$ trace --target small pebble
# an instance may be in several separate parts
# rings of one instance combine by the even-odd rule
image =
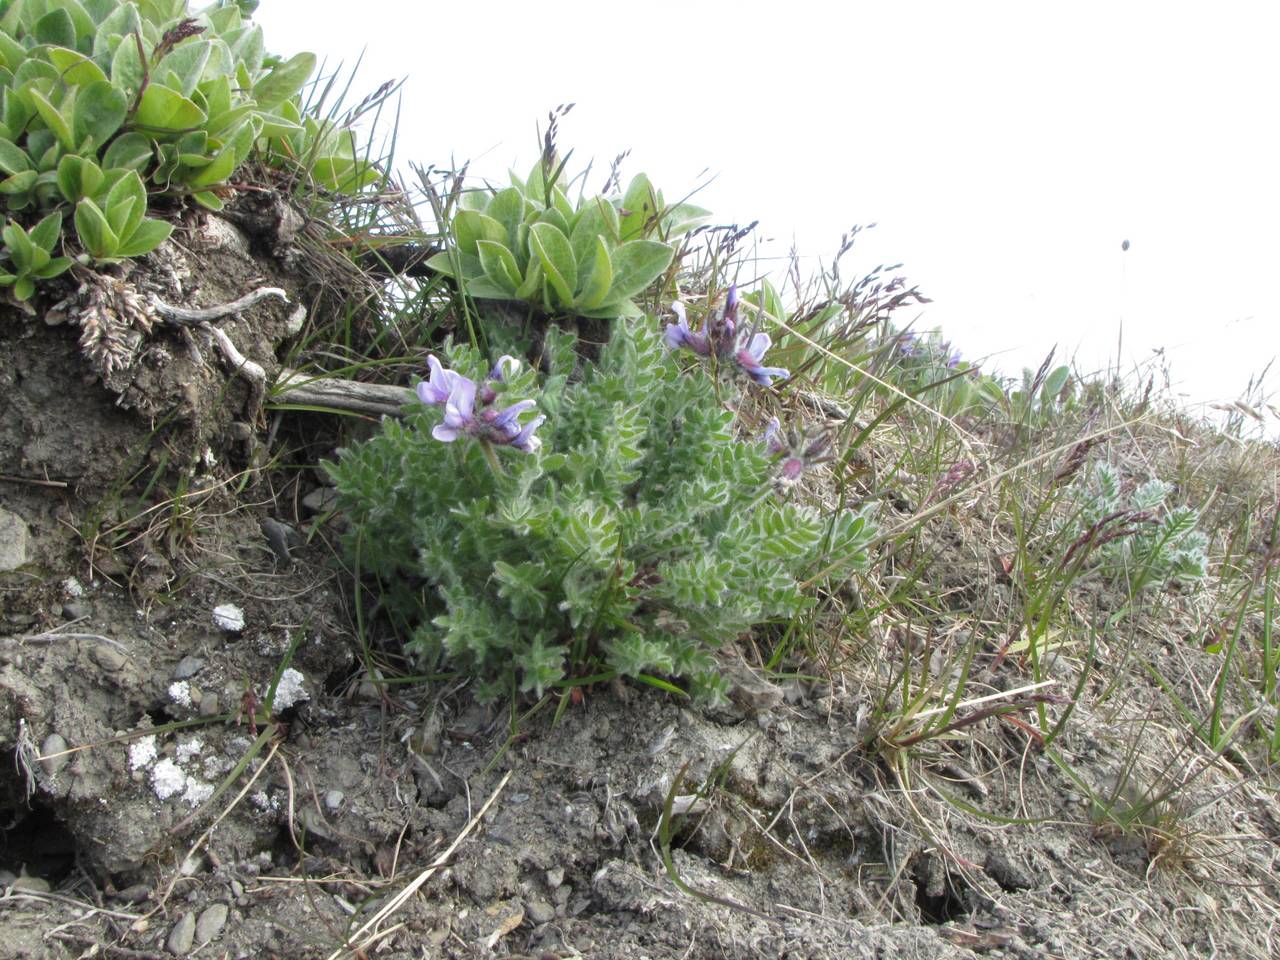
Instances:
[[[210,717],[218,714],[220,705],[218,696],[216,692],[209,692],[203,694],[199,704],[199,714],[203,717]]]
[[[94,647],[92,653],[93,660],[106,672],[117,672],[123,668],[127,660],[126,655],[111,645],[101,644]]]
[[[81,601],[73,601],[75,600],[62,603],[61,615],[67,620],[78,620],[89,616],[91,611],[89,604]]]
[[[174,679],[178,680],[187,679],[195,675],[204,667],[205,663],[203,659],[189,655],[182,658],[175,668],[172,675]]]
[[[230,882],[230,888],[233,895],[238,898],[243,896],[245,889],[243,883],[236,879],[232,879]]]
[[[137,883],[126,887],[118,891],[112,895],[112,899],[126,903],[140,903],[148,899],[151,892],[150,886],[144,883]]]
[[[555,908],[545,901],[535,900],[526,903],[525,914],[532,924],[539,925],[548,922],[555,918]]]
[[[193,854],[185,859],[180,866],[180,873],[184,876],[193,876],[201,871],[204,865],[203,858],[197,854]]]
[[[196,919],[193,913],[187,912],[173,926],[166,941],[166,949],[175,956],[184,956],[190,951],[194,943],[196,928]]]
[[[10,889],[15,892],[20,891],[31,893],[48,893],[52,890],[50,883],[42,877],[23,875],[16,878],[12,883]]]
[[[546,871],[545,876],[546,882],[549,888],[553,890],[557,889],[564,883],[565,871],[562,867],[556,867]]]
[[[332,813],[337,813],[342,807],[345,797],[344,793],[339,790],[329,790],[324,797],[324,802],[327,809]]]
[[[70,758],[66,752],[68,745],[64,738],[56,732],[46,737],[41,746],[41,758],[40,763],[46,775],[51,779],[55,778],[60,770],[66,765]]]
[[[195,926],[195,938],[202,944],[216,939],[220,934],[228,919],[228,906],[223,903],[214,903],[202,912]]]
[[[331,488],[321,487],[307,494],[302,500],[302,505],[311,513],[322,513],[334,508],[337,501],[337,492]]]

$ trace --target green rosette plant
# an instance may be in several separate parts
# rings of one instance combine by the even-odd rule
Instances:
[[[547,312],[610,319],[622,316],[640,316],[640,309],[632,299],[666,271],[676,253],[670,241],[706,220],[708,212],[685,202],[667,207],[662,196],[641,173],[621,196],[582,197],[575,207],[540,161],[525,181],[511,173],[511,187],[464,193],[448,227],[453,247],[429,260],[430,267],[459,281],[471,297],[531,302]]]
[[[663,336],[641,321],[621,320],[596,363],[578,372],[574,336],[549,328],[542,357],[546,373],[518,369],[509,357],[488,371],[477,349],[455,345],[443,350],[449,367],[432,358],[432,376],[416,388],[420,400],[401,421],[387,420],[380,435],[346,451],[329,468],[350,523],[346,546],[361,572],[379,580],[387,613],[411,638],[410,647],[427,670],[449,666],[480,681],[482,695],[491,698],[624,676],[714,703],[727,692],[713,653],[761,623],[791,619],[815,602],[800,587],[806,576],[847,574],[864,566],[875,527],[869,510],[825,516],[791,496],[800,471],[822,457],[826,443],[784,444],[775,427],[759,440],[736,437],[734,414],[721,403],[735,385],[713,378],[705,363],[683,370],[673,351],[725,340],[725,326],[695,334],[682,319]],[[782,371],[759,366],[768,339],[757,333],[741,346],[735,382],[763,384]],[[521,422],[536,407],[542,414]]]
[[[315,56],[306,52],[284,60],[266,53],[261,28],[245,18],[255,4],[221,1],[193,14],[183,0],[0,0],[0,191],[7,213],[2,253],[12,265],[0,277],[20,301],[33,295],[36,281],[49,279],[69,266],[69,258],[53,256],[60,226],[69,219],[86,257],[99,262],[147,254],[170,236],[171,225],[147,216],[151,193],[188,197],[213,210],[223,206],[218,191],[259,146],[267,148],[269,161],[302,156],[324,187],[360,189],[375,175],[368,164],[357,161],[351,131],[303,117],[297,96],[315,68]]]

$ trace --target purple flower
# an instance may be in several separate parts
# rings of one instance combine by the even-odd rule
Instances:
[[[761,442],[765,445],[767,452],[771,454],[777,454],[787,450],[787,445],[781,436],[781,430],[779,418],[775,415],[769,421],[761,438]]]
[[[506,382],[508,377],[517,373],[520,367],[520,361],[515,357],[508,355],[502,355],[493,368],[489,375],[489,380],[500,382]]]
[[[510,441],[510,445],[526,452],[535,452],[541,445],[541,439],[533,435],[535,430],[546,420],[546,415],[539,415],[524,426]]]
[[[771,345],[771,339],[768,334],[761,332],[755,334],[746,345],[736,351],[735,358],[740,366],[755,383],[766,387],[771,386],[773,377],[785,379],[790,375],[788,370],[782,368],[764,367],[761,363],[765,354]]]
[[[727,295],[722,321],[727,329],[727,337],[732,338],[736,329],[738,309],[740,297],[735,283],[730,285]]]
[[[666,326],[666,341],[669,348],[675,350],[686,347],[701,356],[707,356],[711,353],[705,326],[703,332],[694,333],[689,326],[684,304],[676,302],[671,305],[671,309],[679,318],[677,323],[671,323]]]
[[[538,449],[541,441],[532,433],[546,418],[541,415],[522,427],[518,422],[519,414],[536,406],[533,399],[522,400],[501,411],[492,406],[498,397],[492,382],[501,382],[518,368],[518,360],[509,356],[501,357],[483,386],[462,375],[444,368],[434,356],[429,356],[430,380],[417,384],[416,393],[423,403],[444,406],[444,420],[432,430],[433,437],[442,442],[451,442],[462,436],[471,436],[494,445],[509,445],[528,452]]]
[[[666,325],[666,343],[671,350],[686,348],[703,357],[715,356],[719,360],[727,362],[732,361],[756,383],[765,386],[771,386],[773,378],[787,378],[790,372],[782,368],[764,367],[762,363],[765,354],[771,345],[771,338],[766,333],[756,333],[748,337],[740,336],[738,332],[737,314],[741,300],[736,285],[730,285],[723,309],[709,312],[701,330],[695,333],[689,326],[684,305],[678,302],[671,304],[679,322]]]
[[[951,343],[943,343],[943,349],[947,356],[946,364],[947,368],[952,369],[958,366],[962,358],[962,351],[951,349]]]
[[[535,401],[528,399],[516,403],[499,412],[491,408],[484,411],[481,416],[485,423],[510,439],[520,433],[521,428],[516,419],[520,413],[535,406]]]
[[[432,433],[435,438],[443,442],[451,442],[464,433],[472,432],[475,426],[474,411],[474,404],[477,386],[473,381],[456,374],[457,380],[445,403],[445,413],[443,422],[434,428]]]
[[[415,389],[420,401],[426,404],[440,405],[445,404],[457,382],[462,379],[461,375],[453,371],[443,368],[438,359],[433,355],[428,355],[427,361],[430,372],[429,380],[420,382]]]
[[[777,416],[770,420],[761,438],[768,452],[778,463],[776,479],[778,484],[784,488],[796,483],[807,468],[829,461],[833,458],[829,450],[833,434],[828,430],[821,430],[816,433],[805,433],[792,429],[783,434]]]

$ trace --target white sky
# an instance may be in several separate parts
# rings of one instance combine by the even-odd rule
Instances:
[[[472,170],[499,179],[511,165],[525,172],[537,156],[536,127],[559,102],[578,104],[561,125],[560,147],[575,149],[571,170],[594,156],[597,184],[615,153],[631,148],[623,177],[644,170],[671,200],[714,174],[713,183],[693,199],[723,222],[759,221],[768,254],[782,256],[794,243],[811,268],[830,256],[850,224],[878,222],[843,263],[844,277],[901,260],[907,278],[935,300],[920,313],[919,327],[939,326],[971,357],[1011,373],[1038,363],[1053,344],[1088,370],[1114,358],[1122,318],[1126,363],[1166,347],[1176,389],[1195,401],[1233,398],[1280,349],[1280,286],[1271,273],[1280,262],[1279,4],[1146,2],[875,2],[568,2],[430,4],[388,0],[263,0],[255,16],[276,54],[310,50],[333,63],[364,58],[353,101],[386,80],[406,77],[398,157],[430,165],[473,160]]]

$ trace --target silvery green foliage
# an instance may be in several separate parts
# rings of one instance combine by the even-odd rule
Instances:
[[[1148,480],[1124,497],[1120,473],[1111,465],[1104,462],[1096,465],[1090,478],[1078,486],[1078,532],[1082,535],[1092,528],[1097,528],[1098,554],[1104,572],[1112,581],[1125,584],[1134,596],[1147,586],[1164,586],[1172,581],[1195,582],[1206,577],[1208,537],[1196,528],[1199,512],[1186,506],[1170,507],[1165,503],[1173,487],[1158,479]],[[1108,531],[1132,527],[1133,533],[1107,540]]]
[[[544,349],[546,377],[529,370],[488,380],[494,410],[532,399],[546,419],[528,453],[445,430],[446,444],[431,436],[443,421],[440,405],[416,405],[401,422],[387,420],[380,436],[345,452],[330,469],[352,526],[347,545],[362,571],[379,579],[389,613],[413,635],[412,646],[426,669],[448,666],[483,680],[482,693],[492,698],[520,690],[539,694],[567,678],[620,676],[680,681],[702,701],[716,701],[727,691],[712,652],[763,622],[793,618],[812,604],[798,582],[820,571],[849,573],[865,564],[874,527],[868,511],[827,516],[775,493],[776,463],[764,443],[735,439],[732,414],[717,401],[712,380],[700,366],[683,373],[650,326],[623,320],[598,360],[570,380],[577,361],[573,337],[551,328]],[[445,358],[459,376],[482,380],[487,366],[472,347],[451,346]]]

